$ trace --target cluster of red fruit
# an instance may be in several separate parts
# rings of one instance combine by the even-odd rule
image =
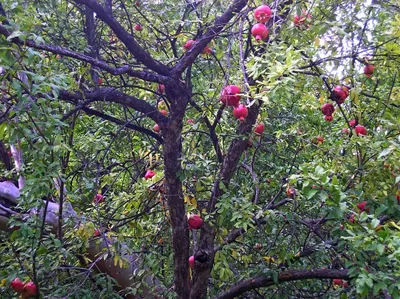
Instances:
[[[265,25],[264,23],[268,22],[271,18],[272,16],[272,12],[270,8],[266,5],[260,5],[254,12],[254,16],[258,23],[253,26],[251,30],[251,33],[254,38],[258,41],[265,41],[269,34],[268,29]]]
[[[30,298],[36,296],[37,290],[37,288],[35,284],[31,281],[25,284],[17,277],[12,281],[10,285],[13,290],[20,294],[24,298]]]
[[[233,85],[228,85],[221,91],[220,101],[227,106],[231,106],[234,107],[233,112],[233,116],[241,122],[245,120],[248,115],[248,109],[244,104],[239,104],[241,96],[240,97],[241,90],[239,86]],[[256,134],[260,135],[264,132],[265,127],[264,123],[260,122],[256,127],[254,131]]]

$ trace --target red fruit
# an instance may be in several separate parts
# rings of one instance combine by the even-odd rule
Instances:
[[[256,242],[255,247],[257,250],[261,250],[263,248],[262,244],[258,243],[257,244]]]
[[[159,84],[157,88],[157,92],[163,94],[165,91],[165,85],[161,84]]]
[[[263,24],[259,23],[255,25],[254,25],[251,30],[251,33],[253,36],[257,41],[265,40],[268,36],[268,28]]]
[[[341,279],[333,279],[333,285],[335,285],[342,286],[343,284],[343,280]]]
[[[374,68],[374,66],[372,65],[367,65],[363,68],[365,69],[363,70],[365,75],[368,77],[369,77],[373,74]]]
[[[323,143],[324,142],[324,138],[320,136],[319,135],[316,139],[317,143]]]
[[[160,132],[160,128],[158,124],[155,124],[153,128],[154,131],[156,132]]]
[[[351,214],[348,219],[348,220],[350,223],[354,223],[355,221],[355,215],[353,214]]]
[[[349,134],[350,132],[351,131],[347,128],[344,128],[341,130],[342,134]]]
[[[327,115],[323,118],[327,121],[330,122],[333,120],[333,116],[329,115]]]
[[[287,196],[292,199],[294,199],[296,195],[296,190],[293,188],[291,187],[287,189],[286,192]]]
[[[212,52],[211,48],[207,45],[204,49],[203,48],[202,54],[211,54]]]
[[[262,123],[259,123],[256,127],[254,131],[256,134],[261,135],[264,131],[265,127],[264,123],[260,122]]]
[[[183,48],[187,51],[191,49],[192,49],[196,42],[193,40],[189,40],[184,44]]]
[[[194,124],[195,123],[193,119],[189,119],[185,122],[188,124]]]
[[[296,15],[293,20],[294,26],[300,28],[300,29],[304,29],[308,28],[311,23],[312,19],[311,15],[303,11],[303,14],[300,16],[298,16]]]
[[[194,256],[190,256],[188,260],[189,264],[189,267],[193,269],[194,269],[195,264],[195,260]]]
[[[367,203],[368,205],[367,201],[363,201],[363,202],[357,204],[357,208],[361,211],[360,212],[366,211],[367,213],[369,212],[369,208],[366,208]]]
[[[98,204],[104,202],[105,199],[103,195],[99,193],[95,195],[93,201],[94,203]]]
[[[349,121],[349,126],[351,127],[355,127],[357,125],[357,121],[356,120],[353,120]]]
[[[140,24],[136,24],[134,27],[134,30],[137,31],[142,31],[143,28],[142,27]]]
[[[98,85],[102,85],[103,81],[102,78],[98,78],[98,83],[97,81]]]
[[[169,113],[165,110],[161,110],[160,113],[165,116]]]
[[[364,135],[364,136],[368,134],[368,133],[364,126],[360,125],[358,125],[355,127],[355,131],[357,135]]]
[[[188,224],[190,229],[199,229],[201,226],[203,222],[202,218],[199,215],[195,214],[191,214],[188,218]]]
[[[24,284],[18,277],[14,279],[10,284],[11,288],[18,293],[22,293],[24,289]]]
[[[146,180],[149,179],[150,179],[155,176],[155,172],[154,172],[151,170],[147,170],[144,177]]]
[[[23,297],[26,298],[32,297],[36,295],[37,291],[37,288],[35,284],[31,281],[24,286]]]
[[[329,103],[322,105],[321,109],[322,113],[326,116],[331,116],[335,110],[333,105]]]
[[[233,112],[233,116],[240,121],[244,121],[248,114],[248,110],[244,105],[240,104],[238,107],[234,108]]]
[[[239,103],[240,99],[240,95],[241,91],[240,87],[239,87],[235,85],[228,85],[222,90],[220,100],[222,102],[227,106],[232,106],[237,107]]]
[[[272,12],[270,8],[266,5],[262,5],[257,8],[256,8],[254,12],[254,16],[258,22],[264,23],[268,22],[271,18],[272,16]]]
[[[344,281],[343,284],[343,288],[348,288],[349,286],[348,282]]]
[[[101,235],[101,231],[98,229],[96,229],[93,234],[94,237],[97,237]]]
[[[333,90],[331,96],[333,100],[340,104],[344,103],[345,99],[347,98],[349,94],[349,90],[345,87],[341,86],[336,86]]]

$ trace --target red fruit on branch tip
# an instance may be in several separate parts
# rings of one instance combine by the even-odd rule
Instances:
[[[349,91],[347,87],[341,86],[336,86],[332,91],[331,98],[339,104],[343,104],[345,100],[348,96],[349,95]]]
[[[241,93],[241,88],[235,85],[228,85],[222,90],[220,98],[220,101],[226,105],[227,106],[234,106],[234,107],[238,106],[240,99],[241,98],[239,94]]]
[[[142,31],[143,28],[142,27],[140,24],[136,24],[134,27],[134,30],[137,31]]]
[[[363,201],[363,202],[357,204],[357,208],[361,211],[360,212],[366,211],[367,213],[369,212],[369,208],[366,208],[366,206],[368,203],[367,201]]]
[[[300,29],[308,29],[312,21],[312,16],[306,12],[303,12],[303,14],[299,16],[298,15],[294,16],[293,22],[294,26],[299,28]]]
[[[252,36],[258,41],[265,40],[268,36],[268,29],[264,24],[258,23],[252,27],[251,32]]]
[[[160,128],[158,124],[155,124],[153,128],[154,131],[156,132],[160,132]]]
[[[322,136],[318,136],[316,139],[317,143],[323,143],[324,142],[324,138]]]
[[[99,193],[95,195],[93,201],[93,202],[97,204],[100,203],[104,202],[105,198],[102,194]]]
[[[98,78],[98,82],[97,83],[98,85],[102,85],[103,81],[102,78]]]
[[[147,170],[144,177],[146,180],[149,179],[150,179],[155,176],[155,172],[154,172],[151,170]]]
[[[22,293],[24,289],[24,284],[18,277],[14,279],[10,284],[11,288],[18,293]]]
[[[333,120],[333,116],[329,115],[327,115],[323,118],[327,121],[330,122]]]
[[[364,136],[368,134],[368,133],[365,127],[361,125],[357,125],[355,128],[355,133],[358,135],[364,135]]]
[[[189,267],[193,269],[194,269],[195,264],[195,260],[194,256],[190,256],[188,260],[189,264]]]
[[[365,75],[368,77],[372,77],[371,76],[373,73],[374,69],[374,65],[369,65],[371,64],[367,65],[366,65],[363,70]]]
[[[191,214],[188,218],[188,224],[190,229],[200,229],[200,228],[202,225],[203,221],[201,217],[199,215],[195,214]]]
[[[211,48],[207,45],[204,49],[203,48],[202,54],[211,54],[212,52]]]
[[[259,123],[256,127],[254,131],[256,134],[261,135],[264,131],[265,127],[264,123],[260,122],[262,123]]]
[[[163,109],[163,110],[160,111],[161,114],[165,116],[169,113],[167,111]]]
[[[257,7],[254,12],[254,16],[257,21],[261,23],[265,23],[269,21],[270,20],[272,16],[272,12],[270,8],[266,5],[262,5],[258,7]]]
[[[244,105],[240,104],[238,107],[234,108],[233,112],[233,116],[237,119],[242,122],[244,121],[248,114],[248,110]]]
[[[329,103],[322,105],[321,110],[323,114],[327,116],[331,116],[335,110],[333,105]]]

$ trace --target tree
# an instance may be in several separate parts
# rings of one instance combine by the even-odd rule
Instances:
[[[16,276],[25,282],[31,280],[37,287],[36,297],[119,298],[161,297],[172,298],[242,298],[287,297],[386,296],[399,297],[400,214],[399,125],[400,7],[391,2],[337,1],[277,1],[270,3],[263,20],[253,14],[262,1],[231,0],[226,3],[203,1],[124,1],[98,0],[46,1],[1,1],[1,18],[2,115],[0,129],[0,151],[4,172],[0,190],[0,212],[3,297],[17,296],[9,284]],[[189,229],[188,215],[201,215],[201,229]],[[194,268],[189,267],[189,256],[194,256]],[[236,107],[236,95],[243,106]],[[266,23],[267,30],[256,19]]]

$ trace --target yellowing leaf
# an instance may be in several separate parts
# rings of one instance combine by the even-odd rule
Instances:
[[[324,98],[322,95],[319,100],[320,104],[322,105],[324,102]]]

